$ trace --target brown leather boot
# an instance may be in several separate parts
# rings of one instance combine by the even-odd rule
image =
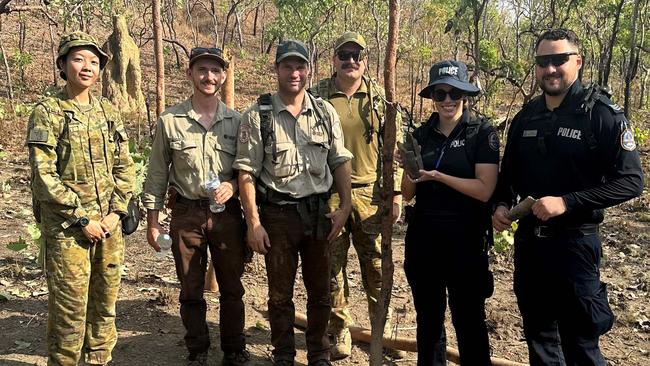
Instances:
[[[333,360],[338,360],[346,358],[351,355],[351,350],[352,342],[351,335],[349,329],[346,327],[338,332],[330,336],[331,347],[330,354],[330,358]]]

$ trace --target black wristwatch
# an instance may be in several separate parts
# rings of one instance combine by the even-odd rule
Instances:
[[[82,228],[87,226],[88,225],[90,220],[85,216],[84,216],[80,218],[79,219],[77,222]]]

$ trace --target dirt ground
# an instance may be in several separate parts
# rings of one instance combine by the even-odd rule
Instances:
[[[18,148],[4,153],[0,161],[0,180],[4,185],[0,207],[0,294],[7,298],[0,301],[0,365],[14,366],[29,365],[45,365],[45,331],[47,320],[47,288],[44,276],[35,261],[36,248],[32,245],[20,254],[9,250],[6,245],[20,237],[30,241],[25,225],[32,221],[28,183],[29,177],[25,150]],[[157,260],[145,240],[144,229],[127,238],[123,280],[117,307],[117,324],[120,336],[114,355],[114,365],[182,365],[186,354],[182,339],[184,333],[179,315],[178,288],[171,258]],[[601,346],[610,365],[650,365],[650,327],[649,312],[650,270],[648,193],[644,197],[610,210],[603,228],[604,253],[602,277],[609,284],[611,305],[617,316],[615,328],[602,338]],[[521,320],[512,290],[512,252],[492,255],[492,267],[496,280],[495,294],[486,302],[491,344],[494,356],[520,362],[527,361],[527,352],[521,328]],[[246,332],[248,348],[256,365],[271,365],[270,331],[265,317],[267,292],[263,258],[256,255],[245,274]],[[396,315],[397,336],[415,337],[415,313],[410,292],[403,271],[403,226],[397,225],[394,243],[395,281],[392,302]],[[352,312],[358,325],[369,328],[366,300],[362,293],[359,269],[355,252],[351,250],[350,272]],[[218,293],[206,293],[209,325],[213,344],[210,350],[211,364],[217,364],[220,359],[218,324]],[[364,365],[368,363],[369,345],[355,342],[351,358],[334,363],[338,365]],[[306,296],[300,276],[296,280],[296,302],[298,311],[305,311]],[[304,332],[297,330],[298,362],[306,365]],[[415,365],[416,353],[408,353],[406,358],[393,363],[401,365]],[[455,335],[448,319],[447,326],[449,345],[455,347]]]

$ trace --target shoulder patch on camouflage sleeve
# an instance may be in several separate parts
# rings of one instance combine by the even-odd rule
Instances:
[[[44,143],[48,141],[49,133],[49,131],[45,129],[37,128],[33,128],[35,129],[30,130],[28,138],[28,143]]]

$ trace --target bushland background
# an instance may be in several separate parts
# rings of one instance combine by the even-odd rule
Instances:
[[[130,147],[138,168],[139,190],[146,174],[146,163],[156,118],[156,81],[152,11],[160,8],[166,106],[176,104],[189,96],[191,88],[185,77],[189,50],[196,45],[228,48],[234,57],[235,107],[242,112],[261,93],[274,90],[273,58],[277,42],[290,38],[302,39],[310,46],[312,59],[311,82],[331,74],[332,41],[345,30],[357,30],[366,36],[369,52],[368,74],[382,84],[388,24],[388,1],[315,0],[311,1],[279,0],[122,0],[0,0],[0,330],[0,366],[45,365],[44,337],[47,318],[47,286],[38,262],[40,233],[31,213],[30,175],[24,143],[27,119],[35,102],[62,86],[55,67],[56,49],[61,35],[80,28],[105,41],[113,31],[113,15],[124,15],[129,33],[140,53],[142,105],[123,114],[132,141]],[[416,125],[431,113],[431,103],[416,94],[427,83],[429,65],[440,59],[457,59],[467,62],[483,90],[473,109],[491,118],[501,135],[520,106],[538,93],[533,74],[534,41],[546,28],[565,27],[575,30],[582,39],[582,81],[608,85],[631,121],[646,173],[649,165],[650,109],[650,4],[649,0],[440,0],[401,0],[397,69],[397,96],[403,107],[409,110]],[[602,348],[610,365],[650,365],[649,273],[650,217],[647,189],[641,197],[609,210],[602,232],[603,243],[602,278],[609,284],[611,305],[617,317],[614,329],[602,338]],[[183,330],[178,313],[178,288],[171,258],[155,260],[142,229],[126,239],[126,257],[117,320],[120,337],[114,356],[116,365],[179,365],[184,360]],[[495,294],[486,304],[493,355],[525,363],[528,357],[512,287],[512,232],[496,236],[491,261],[496,280]],[[270,364],[270,333],[266,319],[266,284],[263,258],[256,255],[243,277],[246,285],[246,335],[255,364]],[[410,293],[402,268],[404,223],[398,223],[394,229],[395,283],[392,292],[392,305],[395,309],[394,330],[398,336],[415,337],[415,314]],[[354,249],[350,254],[351,305],[358,325],[370,327]],[[218,293],[206,293],[213,344],[210,357],[220,359],[218,327]],[[342,365],[368,364],[368,345],[355,342],[352,357],[336,363]],[[297,309],[304,311],[306,296],[299,277],[296,292]],[[298,330],[299,361],[306,365],[303,334]],[[410,353],[401,361],[386,359],[386,363],[415,364],[416,354]],[[455,346],[454,328],[447,322],[448,345]],[[101,82],[94,93],[102,92]]]

